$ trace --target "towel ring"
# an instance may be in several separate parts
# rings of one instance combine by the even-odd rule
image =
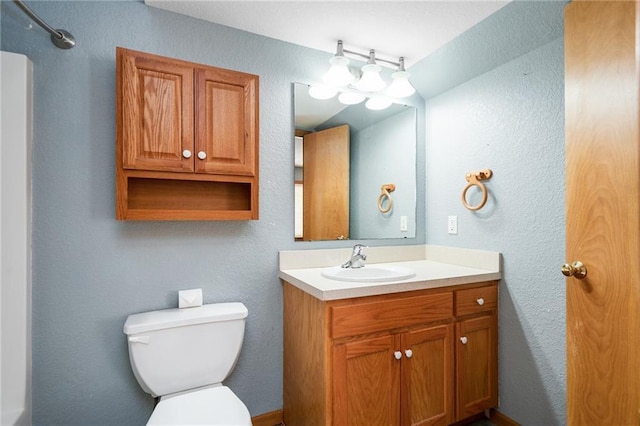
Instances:
[[[381,193],[379,197],[377,202],[379,211],[384,214],[389,212],[393,206],[393,201],[389,193],[395,191],[396,188],[394,184],[386,184],[381,186]],[[383,208],[383,204],[385,197],[387,200],[387,209]]]
[[[462,192],[462,202],[465,207],[470,210],[475,211],[481,209],[486,203],[488,197],[487,190],[485,186],[481,181],[490,179],[493,173],[491,169],[486,169],[480,171],[470,172],[466,174],[465,179],[469,182]],[[480,203],[475,206],[471,206],[467,201],[466,196],[469,189],[474,186],[476,186],[481,190],[482,194],[482,199]]]

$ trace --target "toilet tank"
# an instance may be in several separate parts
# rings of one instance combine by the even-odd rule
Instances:
[[[238,302],[211,304],[189,308],[160,310],[130,315],[124,325],[124,332],[128,337],[129,357],[134,374],[144,391],[156,397],[214,384],[219,384],[228,376],[235,366],[241,349],[248,310],[243,304]]]

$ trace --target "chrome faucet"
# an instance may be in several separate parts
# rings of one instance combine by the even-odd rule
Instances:
[[[368,247],[361,244],[354,245],[350,260],[341,265],[342,268],[361,268],[365,266],[366,255],[364,253],[364,249]]]

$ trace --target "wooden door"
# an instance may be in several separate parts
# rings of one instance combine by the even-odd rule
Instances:
[[[394,356],[395,352],[399,350],[399,336],[388,335],[385,336],[358,340],[336,345],[333,352],[334,359],[333,384],[333,426],[394,426],[400,423],[400,365],[401,361]]]
[[[144,53],[118,48],[117,53],[117,102],[118,110],[117,127],[118,137],[122,139],[122,160],[124,169],[158,170],[163,171],[193,171],[193,82],[193,69],[180,62]]]
[[[349,125],[343,125],[338,127],[307,134],[303,137],[303,240],[326,240],[349,239],[349,193],[350,147]]]
[[[454,417],[453,324],[445,324],[428,328],[413,330],[402,335],[402,347],[403,351],[402,366],[401,402],[402,424],[407,426],[446,425],[453,423]]]
[[[460,321],[456,323],[456,366],[457,388],[457,421],[466,418],[498,405],[497,361],[496,344],[497,335],[496,316],[492,314]]]
[[[258,126],[258,76],[217,68],[209,67],[196,69],[196,83],[195,168],[197,172],[233,175],[255,176],[257,170]]]
[[[638,125],[639,113],[638,2],[592,2],[574,1],[565,8],[565,58],[566,198],[566,262],[582,261],[587,266],[587,276],[581,280],[571,276],[566,283],[567,315],[567,416],[569,425],[637,425],[640,421],[640,339],[639,316],[640,257],[639,236],[640,158]]]

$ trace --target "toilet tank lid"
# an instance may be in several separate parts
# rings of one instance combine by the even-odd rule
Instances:
[[[232,302],[228,303],[220,303],[208,304],[196,307],[178,309],[178,308],[160,310],[129,315],[124,325],[124,333],[129,335],[170,328],[191,325],[214,322],[228,321],[247,318],[248,311],[244,304],[237,302]]]

